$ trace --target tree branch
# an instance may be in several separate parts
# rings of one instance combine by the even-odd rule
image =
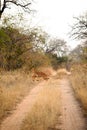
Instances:
[[[17,1],[10,0],[12,1],[6,0],[6,3],[11,3],[17,5],[15,6],[20,6],[24,8],[30,5],[32,3],[30,2],[24,5],[21,4],[16,2]]]
[[[6,0],[4,0],[2,9],[0,11],[0,19],[2,15],[2,14],[4,11],[6,7]]]
[[[0,19],[4,11],[9,5],[8,6],[9,2],[11,5],[11,3],[22,8],[23,10],[30,13],[32,10],[29,10],[31,9],[27,6],[31,5],[31,2],[28,2],[22,1],[22,4],[20,1],[18,4],[17,0],[3,0],[3,2],[2,9],[0,6]]]

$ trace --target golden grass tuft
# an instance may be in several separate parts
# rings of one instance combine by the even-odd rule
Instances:
[[[71,68],[72,72],[71,79],[72,85],[76,94],[76,96],[82,104],[82,105],[85,110],[85,114],[87,114],[87,65],[85,64],[81,65],[74,65],[72,69]]]
[[[11,110],[15,109],[15,108],[17,104],[18,103],[22,100],[25,95],[27,95],[30,90],[34,85],[32,84],[34,84],[31,79],[30,77],[31,76],[22,72],[19,72],[16,71],[12,72],[4,72],[0,74],[0,124],[1,122],[4,118],[4,117],[9,116],[7,115],[11,113]]]
[[[28,115],[24,121],[23,125],[22,126],[22,130],[46,130],[50,129],[49,130],[53,128],[55,128],[56,123],[58,123],[59,117],[61,112],[60,111],[61,108],[59,107],[61,106],[60,101],[60,94],[59,89],[57,85],[56,84],[55,86],[53,81],[49,81],[48,83],[38,95],[38,96],[34,105]]]
[[[56,79],[60,79],[64,78],[69,75],[71,75],[71,72],[69,72],[64,68],[60,69],[58,69],[56,73],[56,75],[54,75],[55,80]]]

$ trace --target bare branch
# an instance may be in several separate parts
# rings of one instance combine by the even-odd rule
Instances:
[[[0,19],[5,9],[8,8],[9,5],[12,4],[16,5],[16,6],[20,7],[26,12],[30,13],[32,10],[31,11],[30,6],[32,3],[33,2],[29,1],[28,2],[24,0],[22,0],[22,2],[19,1],[18,3],[18,0],[3,0],[3,3],[2,8],[0,3]],[[1,0],[0,0],[0,2],[1,4]]]
[[[81,40],[79,39],[87,39],[87,14],[85,14],[83,15],[78,17],[74,17],[75,21],[76,22],[72,25],[74,26],[71,26],[71,31],[69,35],[71,38],[77,39]]]
[[[24,8],[30,5],[32,3],[30,2],[28,3],[23,5],[19,3],[16,3],[18,2],[11,0],[13,1],[6,0],[6,3],[12,3],[18,6],[20,6]]]

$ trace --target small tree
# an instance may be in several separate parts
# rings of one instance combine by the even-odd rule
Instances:
[[[57,54],[58,57],[62,57],[64,54],[65,56],[68,51],[68,48],[66,44],[66,41],[62,40],[64,39],[59,39],[55,38],[51,40],[47,43],[49,44],[46,44],[45,48],[47,49],[45,49],[46,53],[50,53]]]
[[[87,42],[85,41],[84,43],[79,45],[73,50],[71,52],[69,56],[72,60],[72,61],[77,62],[81,62],[86,61],[87,63]]]
[[[55,70],[62,66],[65,66],[67,62],[68,58],[69,57],[65,56],[58,57],[57,54],[47,54],[47,55],[49,58],[52,66]]]
[[[85,41],[81,43],[83,44],[77,46],[71,53],[72,60],[73,58],[74,60],[74,61],[78,62],[79,61],[80,62],[84,60],[85,61],[87,61],[87,12],[85,13],[84,14],[77,17],[74,17],[75,22],[74,23],[71,27],[71,31],[70,36],[71,37],[78,40],[83,40]]]

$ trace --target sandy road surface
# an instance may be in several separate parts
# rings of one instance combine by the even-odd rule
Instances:
[[[42,89],[44,87],[45,81],[44,81],[41,83],[32,90],[27,97],[25,97],[23,101],[18,105],[15,111],[13,111],[13,114],[6,118],[2,123],[0,130],[20,130],[20,129],[22,122],[27,115],[28,112],[30,112],[28,111],[32,109],[33,104],[34,104],[38,94]]]
[[[86,122],[83,116],[82,111],[79,105],[74,96],[74,94],[69,81],[67,78],[57,79],[51,78],[51,80],[59,80],[59,82],[55,82],[53,83],[58,83],[58,87],[60,88],[61,94],[62,108],[61,121],[61,125],[57,124],[53,130],[85,130]],[[33,105],[35,102],[39,92],[42,90],[47,81],[43,81],[43,82],[36,86],[27,97],[25,97],[23,101],[18,105],[16,110],[13,113],[13,114],[6,118],[2,123],[1,128],[0,130],[20,130],[22,122],[26,116],[29,111],[30,110],[31,110]],[[56,85],[57,87],[57,84]]]
[[[60,87],[62,102],[62,111],[61,122],[60,129],[63,130],[85,130],[87,129],[86,127],[87,123],[86,120],[83,115],[82,110],[78,102],[76,101],[73,90],[72,89],[71,85],[68,79],[66,77],[65,79],[61,79],[60,82]],[[59,127],[58,125],[57,129]]]

